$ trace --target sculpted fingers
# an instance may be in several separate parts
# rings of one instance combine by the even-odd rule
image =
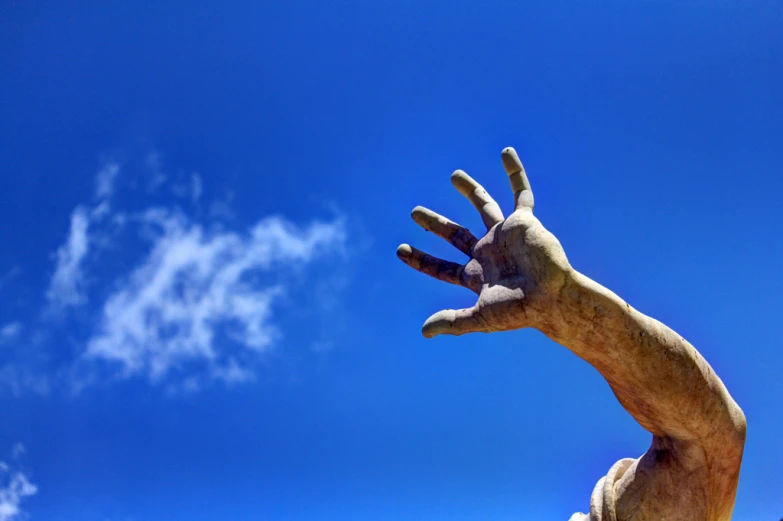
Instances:
[[[502,212],[499,206],[483,187],[462,170],[456,170],[451,177],[452,183],[458,191],[470,201],[479,212],[484,223],[487,229],[504,220]]]
[[[515,210],[519,210],[525,208],[533,209],[534,205],[534,199],[532,190],[523,166],[515,150],[511,147],[507,147],[502,151],[501,156],[504,167],[508,175],[514,193],[515,203]]]
[[[414,221],[426,230],[434,233],[449,242],[466,255],[470,255],[470,250],[477,241],[476,237],[467,229],[432,211],[418,205],[413,211],[411,215]]]
[[[422,333],[425,337],[430,338],[441,334],[456,335],[460,335],[473,332],[488,332],[492,331],[480,315],[477,307],[457,310],[448,309],[440,311],[431,316],[424,324],[422,328]]]
[[[429,255],[404,243],[397,248],[397,256],[405,263],[411,267],[434,278],[453,284],[462,286],[472,290],[478,293],[478,286],[464,276],[464,266]]]

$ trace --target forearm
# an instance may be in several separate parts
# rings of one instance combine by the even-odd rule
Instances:
[[[557,298],[559,302],[554,307],[561,316],[542,317],[542,332],[594,366],[605,378],[621,403],[643,427],[655,435],[707,443],[716,440],[721,443],[737,442],[740,449],[744,441],[744,416],[706,360],[684,339],[668,327],[634,309],[614,293],[576,271],[572,271]]]

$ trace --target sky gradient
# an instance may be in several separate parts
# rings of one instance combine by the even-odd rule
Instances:
[[[457,167],[477,178],[508,213],[513,198],[499,158],[504,146],[517,148],[536,195],[536,215],[561,241],[573,266],[687,338],[709,361],[747,416],[748,432],[734,519],[754,521],[783,517],[783,352],[780,339],[783,242],[783,4],[777,1],[543,2],[32,2],[2,1],[0,10],[0,177],[0,380],[0,521],[34,521],[381,520],[562,520],[587,509],[591,489],[617,459],[642,455],[651,437],[622,409],[597,371],[535,330],[424,340],[419,329],[431,312],[472,305],[472,294],[417,274],[395,259],[395,247],[404,242],[456,261],[461,255],[411,222],[410,209],[421,204],[477,231],[480,218],[448,181]]]

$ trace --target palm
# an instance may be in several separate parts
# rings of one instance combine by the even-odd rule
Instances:
[[[479,212],[488,230],[481,239],[476,239],[467,229],[425,208],[417,207],[412,213],[413,219],[423,227],[445,239],[471,258],[463,265],[435,258],[405,244],[399,247],[397,253],[401,260],[415,269],[438,279],[463,286],[478,294],[478,302],[470,309],[439,311],[424,323],[423,334],[428,337],[443,334],[458,335],[471,332],[486,332],[506,330],[536,325],[547,312],[554,299],[550,298],[561,288],[570,267],[563,251],[556,238],[543,227],[533,214],[533,196],[523,168],[514,150],[507,147],[501,156],[515,193],[515,211],[505,220],[497,204],[480,185],[461,170],[452,174],[452,181],[456,188],[472,202]]]

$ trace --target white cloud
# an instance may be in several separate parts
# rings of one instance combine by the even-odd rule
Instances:
[[[203,187],[201,177],[197,173],[193,173],[191,177],[191,190],[192,200],[194,204],[198,202],[201,196]]]
[[[0,521],[19,521],[26,517],[20,507],[21,501],[25,498],[36,494],[38,490],[37,486],[31,483],[28,477],[23,473],[12,468],[4,462],[0,462]]]
[[[20,322],[16,321],[7,324],[0,328],[0,343],[13,340],[18,337],[21,331],[22,327]]]
[[[234,358],[230,358],[227,362],[221,366],[214,367],[210,376],[218,380],[221,380],[228,384],[235,384],[253,381],[255,378],[255,374],[252,370],[242,367]]]
[[[233,202],[235,195],[232,190],[227,191],[222,200],[217,200],[212,202],[209,209],[209,213],[212,218],[227,221],[233,220],[235,216],[233,209]]]
[[[16,459],[17,460],[21,458],[26,453],[26,449],[22,443],[18,442],[13,446],[11,455],[12,459]]]
[[[84,207],[79,206],[72,212],[69,236],[65,244],[58,249],[56,267],[50,283],[47,295],[50,305],[56,308],[78,305],[84,302],[82,264],[88,252],[89,243],[88,232],[90,217]]]
[[[97,173],[95,179],[95,196],[98,201],[93,208],[79,206],[72,212],[68,240],[58,249],[56,266],[47,293],[50,309],[60,311],[67,307],[83,304],[86,299],[84,284],[84,262],[90,252],[94,238],[90,230],[111,213],[110,199],[114,193],[116,179],[120,172],[119,164],[115,162],[106,162]],[[119,214],[113,217],[114,221],[122,220],[123,216]],[[99,237],[104,243],[106,238]]]
[[[156,150],[148,153],[145,159],[145,165],[149,174],[148,187],[147,187],[149,191],[154,191],[167,181],[167,177],[162,168],[162,154]]]
[[[117,379],[139,377],[173,392],[195,392],[211,382],[233,385],[254,381],[259,366],[284,336],[285,310],[305,313],[306,302],[287,307],[306,288],[309,306],[323,307],[323,293],[340,293],[326,288],[338,276],[323,268],[330,255],[340,254],[345,248],[346,232],[343,218],[296,224],[280,216],[267,217],[244,229],[238,228],[231,207],[231,190],[221,211],[215,211],[215,200],[203,202],[213,212],[194,212],[212,222],[197,222],[179,206],[185,197],[198,209],[202,195],[201,177],[194,173],[170,188],[171,207],[156,206],[139,211],[141,198],[154,196],[142,187],[132,200],[137,210],[116,209],[112,203],[119,166],[109,162],[96,174],[94,205],[79,205],[71,214],[69,236],[57,251],[55,269],[45,295],[48,305],[38,324],[25,322],[23,333],[35,342],[0,364],[0,385],[19,395],[27,389],[44,395],[63,386],[75,395],[90,386]],[[0,327],[0,342],[19,338],[23,324],[14,321]],[[161,173],[161,154],[154,152],[144,157],[145,172]],[[319,338],[325,327],[315,318],[309,326]],[[56,339],[67,342],[66,350],[61,341],[56,354],[48,350]],[[325,347],[329,340],[320,338],[318,346]],[[306,268],[318,262],[311,275]],[[333,299],[326,308],[340,306]]]
[[[322,252],[331,252],[343,248],[345,235],[342,221],[316,222],[304,227],[298,227],[279,217],[264,218],[245,233],[225,231],[209,232],[177,211],[155,209],[146,212],[140,219],[154,230],[151,251],[119,287],[105,300],[100,328],[87,345],[86,357],[119,364],[122,376],[143,375],[155,383],[171,373],[197,374],[230,383],[253,380],[253,372],[241,361],[268,349],[281,334],[273,320],[273,305],[287,291],[279,275],[308,263]],[[275,280],[263,282],[266,277]]]
[[[115,180],[120,171],[119,165],[115,162],[106,162],[96,175],[95,186],[95,197],[99,199],[107,199],[113,196]]]
[[[50,375],[44,374],[33,367],[26,363],[12,362],[4,364],[0,368],[0,383],[4,389],[8,389],[14,396],[20,396],[29,391],[39,395],[47,395],[51,389],[51,380]]]
[[[182,199],[187,199],[189,203],[197,207],[203,191],[203,185],[201,177],[198,173],[192,173],[188,176],[181,172],[177,177],[177,182],[172,182],[170,187],[172,194]]]

